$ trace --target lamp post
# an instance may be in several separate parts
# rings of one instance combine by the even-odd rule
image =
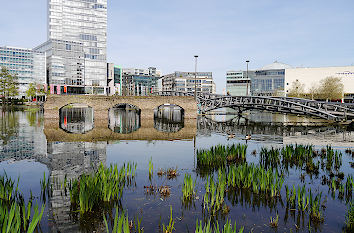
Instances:
[[[249,90],[248,92],[249,88],[249,84],[248,80],[249,82],[248,78],[249,80],[248,72],[248,68],[249,60],[246,60],[247,68],[247,74],[246,72],[247,76],[247,92],[246,92],[248,97],[249,93]]]
[[[194,56],[195,60],[195,81],[194,79],[195,83],[195,99],[197,99],[197,63],[198,55],[196,55]]]

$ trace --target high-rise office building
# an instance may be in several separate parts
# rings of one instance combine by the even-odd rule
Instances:
[[[236,96],[245,96],[250,95],[251,83],[251,79],[254,75],[254,71],[228,71],[226,75],[226,90],[229,95]]]
[[[6,47],[0,47],[0,67],[6,67],[11,74],[17,75],[19,84],[18,95],[21,98],[26,96],[26,92],[28,89],[30,83],[37,85],[37,88],[43,88],[46,83],[46,65],[45,54],[41,52],[34,51],[30,49],[11,47],[4,46]]]
[[[162,91],[171,91],[190,92],[194,92],[195,86],[197,87],[197,92],[208,93],[212,93],[210,94],[216,93],[216,86],[213,80],[212,72],[197,72],[196,76],[194,72],[180,72],[178,71],[171,74],[164,75],[162,78]],[[196,86],[195,82],[196,80]]]
[[[62,90],[74,93],[86,93],[105,94],[107,85],[106,40],[107,42],[107,0],[48,0],[48,41],[42,45],[37,47],[36,49],[47,53],[47,58],[48,64],[47,68],[48,72],[48,82],[56,87],[57,92],[61,93],[62,86],[67,86]]]

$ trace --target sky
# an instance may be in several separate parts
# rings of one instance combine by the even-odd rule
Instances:
[[[354,65],[354,0],[242,0],[124,0],[108,0],[107,61],[126,67],[147,68],[151,66],[156,67],[166,74],[176,71],[194,71],[194,55],[199,55],[198,62],[198,71],[205,71],[212,72],[217,88],[217,92],[221,93],[226,85],[226,70],[246,70],[246,60],[250,60],[249,70],[258,69],[277,60],[295,67],[310,67]],[[47,0],[0,0],[1,7],[0,22],[0,46],[12,46],[28,48],[32,48],[46,41],[47,37]]]

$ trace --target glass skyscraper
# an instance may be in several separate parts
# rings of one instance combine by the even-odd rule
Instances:
[[[42,89],[46,82],[46,62],[44,53],[22,48],[10,47],[4,46],[6,47],[0,47],[0,67],[6,67],[10,73],[17,75],[19,84],[19,97],[23,97],[26,96],[26,91],[28,90],[29,84],[33,84],[40,85]]]
[[[64,90],[72,91],[72,93],[95,93],[102,94],[106,92],[107,80],[106,44],[107,38],[107,0],[48,0],[48,41],[42,45],[37,47],[36,49],[47,53],[47,59],[48,63],[47,67],[49,84],[54,85],[61,92],[62,85],[68,86]]]

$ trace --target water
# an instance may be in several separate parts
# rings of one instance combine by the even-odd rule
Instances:
[[[313,144],[318,149],[330,144],[343,153],[341,171],[346,176],[354,173],[350,163],[354,161],[352,157],[344,153],[345,148],[354,148],[354,133],[351,128],[333,125],[320,120],[273,114],[252,112],[240,119],[229,116],[215,116],[201,117],[196,120],[184,119],[173,114],[161,114],[153,120],[140,119],[139,112],[132,109],[115,109],[109,112],[109,125],[102,125],[94,120],[91,110],[75,106],[62,112],[60,122],[44,121],[42,112],[2,112],[0,124],[1,131],[0,148],[0,174],[5,174],[15,179],[20,176],[20,189],[28,200],[30,190],[40,204],[40,182],[44,173],[52,180],[64,180],[65,175],[70,179],[78,178],[82,173],[93,172],[101,162],[105,165],[116,164],[120,166],[129,161],[137,162],[136,186],[125,188],[121,206],[128,211],[130,217],[138,216],[142,221],[145,232],[158,232],[163,223],[168,225],[170,206],[172,206],[176,232],[194,232],[196,219],[204,220],[210,217],[203,211],[202,201],[205,190],[205,178],[196,173],[196,150],[219,144],[247,143],[247,163],[259,163],[259,153],[255,156],[250,153],[255,149],[258,153],[262,147],[280,147],[285,144],[294,143]],[[285,232],[294,231],[308,232],[308,215],[286,209],[285,190],[283,185],[282,198],[276,201],[263,199],[244,191],[227,193],[226,203],[230,208],[230,212],[225,215],[210,216],[212,220],[219,220],[222,224],[227,218],[237,222],[238,226],[245,226],[245,232],[272,232],[276,231]],[[77,214],[70,212],[70,197],[63,195],[58,186],[53,192],[53,197],[45,201],[46,207],[41,226],[42,232],[104,232],[104,225],[101,218],[88,220],[77,218]],[[322,176],[330,176],[327,172],[321,170],[319,175],[310,175],[293,167],[286,175],[285,185],[304,184],[313,190],[322,191],[327,198],[324,213],[324,223],[312,226],[313,231],[322,232],[340,232],[344,226],[346,207],[345,199],[332,198],[328,186],[321,183]],[[190,173],[196,180],[197,199],[189,206],[185,206],[181,200],[184,173]],[[164,185],[171,186],[171,195],[166,198],[158,194],[148,195],[143,187],[149,185],[159,186]],[[156,172],[161,168],[166,169],[171,167],[179,169],[177,179],[168,180],[165,176],[160,178]],[[269,226],[270,217],[274,217],[279,214],[279,225],[276,230]],[[154,166],[154,174],[151,182],[148,177],[148,163],[151,158]],[[252,140],[244,140],[247,134],[252,135]],[[227,136],[234,133],[233,139]],[[303,181],[299,179],[305,173]]]

